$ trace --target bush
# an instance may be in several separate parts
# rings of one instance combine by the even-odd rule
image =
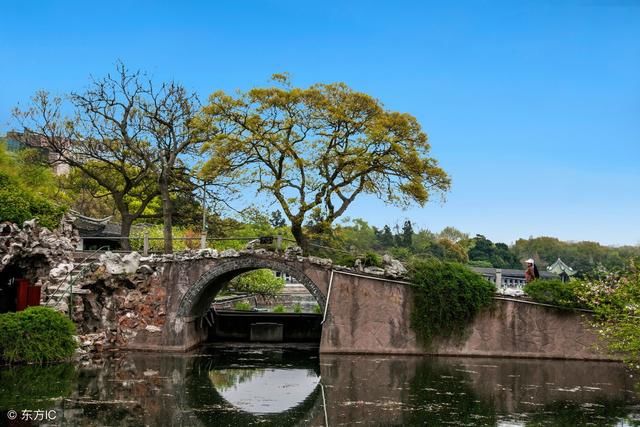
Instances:
[[[411,324],[419,339],[425,344],[429,344],[435,336],[447,337],[462,333],[478,311],[484,307],[490,306],[495,292],[494,285],[461,264],[450,262],[442,262],[435,259],[414,261],[410,268],[410,274],[414,292],[414,305],[411,315]]]
[[[245,311],[250,311],[253,309],[252,308],[251,304],[245,301],[238,301],[234,303],[234,310]]]
[[[231,280],[228,287],[236,292],[255,293],[265,296],[274,296],[283,290],[285,286],[285,280],[281,277],[276,277],[273,271],[268,269],[258,269],[240,275]]]
[[[274,313],[284,313],[285,311],[284,305],[280,304],[274,307],[272,311]]]
[[[47,307],[30,307],[23,311],[15,313],[7,313],[0,315],[0,358],[8,362],[48,362],[64,360],[73,355],[77,345],[74,336],[76,332],[74,323],[59,312]]]
[[[293,308],[294,313],[302,313],[302,308],[301,304],[297,303],[296,303]]]
[[[364,254],[362,258],[362,262],[365,267],[369,266],[378,267],[382,267],[382,259],[377,253],[369,251]]]
[[[318,304],[317,303],[314,307],[313,312],[317,314],[322,314],[323,312],[321,306]]]
[[[41,226],[53,229],[57,227],[65,210],[63,207],[58,206],[38,195],[30,194],[19,187],[10,185],[0,189],[0,219],[21,225],[24,221],[37,218]]]
[[[576,291],[580,299],[590,308],[594,310],[594,325],[607,344],[610,351],[623,357],[633,368],[640,370],[640,263],[633,260],[628,268],[619,272],[599,271],[598,276],[578,283]]]
[[[570,308],[587,308],[578,298],[575,291],[577,282],[564,283],[559,280],[536,280],[524,286],[524,292],[533,300],[537,302]]]

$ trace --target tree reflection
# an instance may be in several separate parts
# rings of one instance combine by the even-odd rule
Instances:
[[[34,410],[51,408],[58,402],[71,394],[75,387],[77,376],[76,368],[71,364],[64,363],[51,365],[27,365],[8,367],[0,369],[0,410]]]
[[[473,384],[468,375],[452,365],[441,363],[436,358],[429,358],[419,364],[410,385],[410,396],[409,401],[411,408],[405,421],[405,425],[441,425],[445,424],[460,425],[496,425],[498,418],[494,402],[490,399],[482,399],[473,388]]]

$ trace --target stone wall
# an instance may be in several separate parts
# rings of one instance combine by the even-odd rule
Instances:
[[[518,300],[496,299],[493,307],[480,313],[461,336],[453,339],[436,341],[426,348],[420,344],[410,325],[410,315],[413,305],[413,295],[409,285],[389,280],[374,280],[367,278],[336,273],[329,303],[330,316],[324,324],[320,352],[325,353],[387,354],[426,354],[460,356],[524,357],[605,360],[618,359],[598,348],[600,344],[596,334],[589,325],[589,315]]]

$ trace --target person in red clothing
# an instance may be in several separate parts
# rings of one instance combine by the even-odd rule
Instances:
[[[529,283],[539,278],[540,276],[534,260],[531,258],[525,261],[527,264],[527,268],[525,272],[525,279],[527,283]]]

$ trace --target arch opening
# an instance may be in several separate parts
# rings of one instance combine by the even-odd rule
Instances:
[[[181,299],[176,314],[176,324],[183,330],[184,341],[189,347],[206,342],[224,342],[233,341],[305,343],[315,346],[320,342],[322,331],[321,321],[326,302],[325,294],[302,270],[294,265],[269,259],[251,258],[246,257],[228,260],[216,265],[200,277],[188,290]],[[307,311],[303,312],[300,304],[294,308],[290,305],[288,310],[284,310],[282,304],[278,304],[280,310],[273,309],[250,307],[242,309],[216,304],[217,310],[213,304],[217,295],[235,278],[247,272],[264,269],[297,278],[295,286],[298,290],[306,288]],[[291,295],[279,295],[273,298],[291,298]]]
[[[271,260],[247,258],[231,260],[218,265],[204,274],[190,287],[181,300],[177,313],[178,317],[193,319],[206,315],[215,298],[229,283],[233,279],[245,273],[256,270],[267,269],[294,277],[305,287],[314,298],[323,312],[325,308],[326,300],[324,293],[318,287],[304,272],[285,263]]]

